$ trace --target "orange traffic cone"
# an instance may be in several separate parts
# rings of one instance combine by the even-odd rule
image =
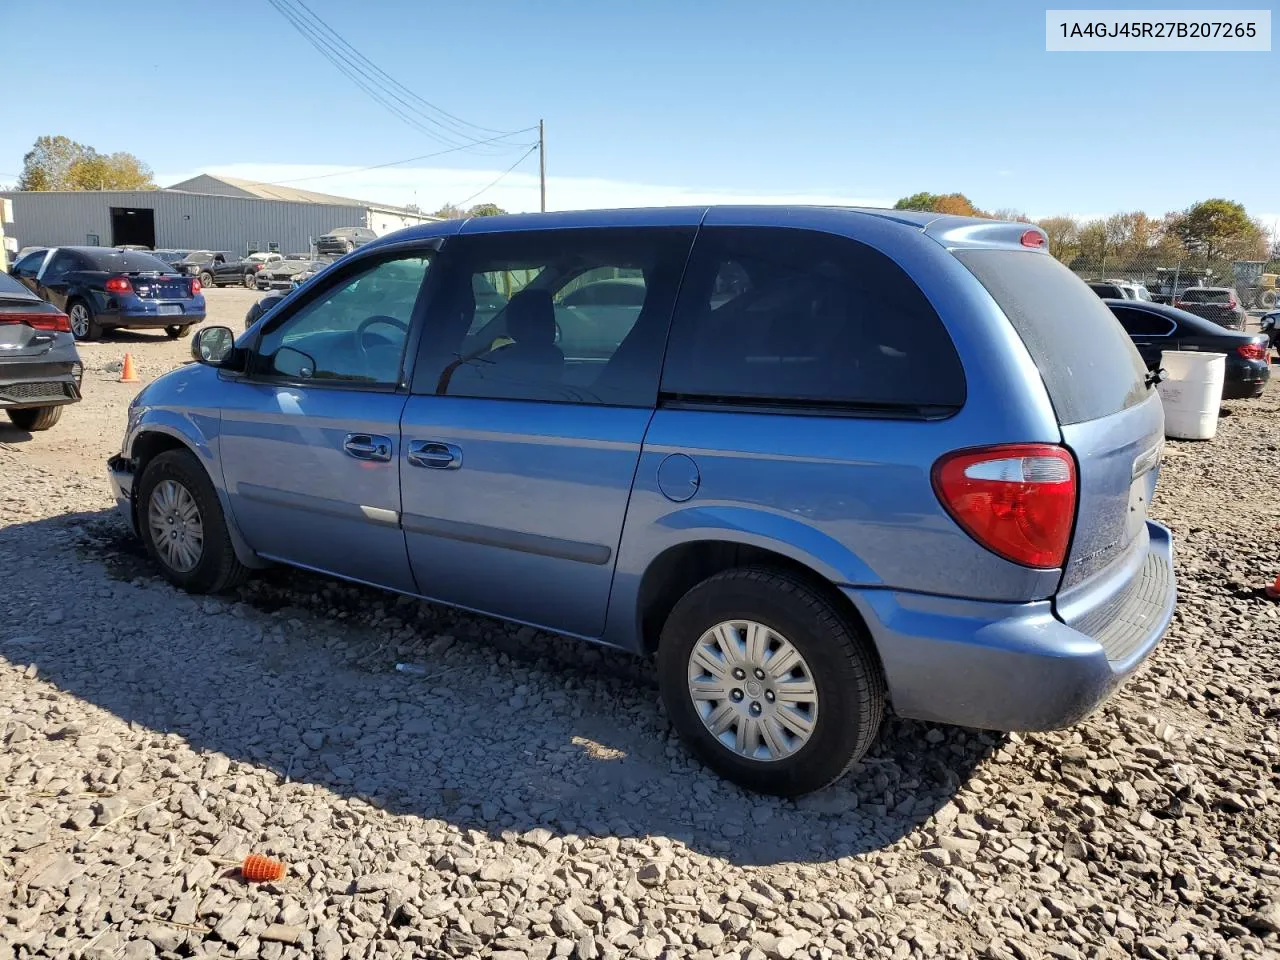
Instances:
[[[1274,583],[1271,585],[1264,588],[1266,595],[1273,600],[1280,600],[1280,575],[1278,575]]]
[[[123,364],[121,374],[119,381],[125,383],[138,382],[139,378],[135,369],[132,358],[130,353],[126,353],[123,360]]]

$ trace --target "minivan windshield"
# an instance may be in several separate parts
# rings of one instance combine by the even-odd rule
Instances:
[[[1041,252],[1000,249],[970,249],[955,251],[956,258],[974,274],[992,296],[1016,330],[1038,368],[1061,425],[1086,422],[1115,414],[1144,400],[1150,391],[1147,367],[1120,323],[1094,291],[1058,260]]]

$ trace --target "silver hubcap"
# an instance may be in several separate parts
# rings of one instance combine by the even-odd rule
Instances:
[[[792,755],[807,743],[814,731],[818,713],[817,689],[810,668],[795,646],[775,630],[754,621],[733,620],[719,623],[700,636],[689,657],[688,688],[692,701],[706,728],[723,746],[748,759],[774,762]]]
[[[195,568],[201,558],[203,546],[203,527],[199,508],[188,489],[174,480],[163,480],[153,489],[148,506],[148,522],[154,544],[162,559],[176,571],[185,573]]]
[[[71,307],[69,315],[69,319],[73,334],[79,338],[86,336],[88,328],[88,311],[82,304],[76,304]]]

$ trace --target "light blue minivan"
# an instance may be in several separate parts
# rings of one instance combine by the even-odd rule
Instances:
[[[432,223],[366,244],[272,307],[237,339],[225,326],[200,330],[191,363],[149,384],[133,402],[121,452],[108,467],[120,507],[169,581],[194,592],[225,590],[266,563],[289,564],[657,657],[663,702],[688,747],[713,769],[749,788],[792,796],[830,784],[869,748],[888,704],[901,716],[999,730],[1056,729],[1089,714],[1150,653],[1171,620],[1175,596],[1170,532],[1146,517],[1163,448],[1163,410],[1145,365],[1104,303],[1047,252],[1045,234],[1030,225],[882,210],[794,207],[713,207],[510,216]]]

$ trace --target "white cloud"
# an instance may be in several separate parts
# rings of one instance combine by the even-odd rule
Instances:
[[[363,171],[333,166],[241,163],[157,175],[157,182],[165,186],[203,173],[218,174],[269,183],[288,181],[287,186],[396,205],[415,203],[427,212],[448,204],[492,202],[511,212],[537,211],[539,205],[538,176],[517,170],[489,189],[484,188],[498,178],[502,170],[394,167]],[[762,189],[757,191],[702,187],[671,186],[615,180],[606,178],[548,176],[546,201],[550,210],[709,204],[820,204],[888,207],[895,199],[863,193],[824,191],[789,193]]]

